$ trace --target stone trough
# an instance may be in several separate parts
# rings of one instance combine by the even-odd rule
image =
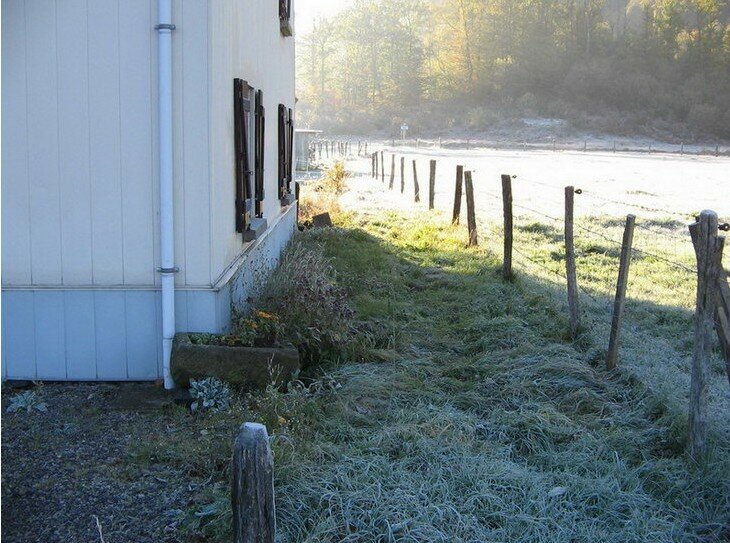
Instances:
[[[264,389],[267,385],[273,382],[278,386],[286,385],[300,368],[299,354],[296,348],[290,344],[273,347],[248,347],[192,344],[188,334],[177,334],[174,340],[171,364],[172,377],[178,386],[188,387],[191,380],[197,380],[209,377],[215,377],[231,385],[248,391]]]

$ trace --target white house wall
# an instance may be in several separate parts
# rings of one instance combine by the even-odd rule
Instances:
[[[157,69],[156,0],[2,0],[2,234],[3,286],[151,286],[158,282],[159,249],[157,131]],[[177,278],[178,285],[203,286],[212,284],[210,260],[210,207],[208,109],[208,2],[201,0],[176,0],[173,15],[177,28],[173,35],[174,65],[176,260],[182,271]]]
[[[235,174],[233,111],[233,79],[241,77],[255,89],[263,91],[266,114],[264,218],[271,224],[283,211],[277,196],[278,176],[278,131],[277,116],[279,103],[294,109],[294,38],[281,36],[277,2],[273,0],[216,0],[209,3],[210,74],[211,156],[212,207],[217,211],[212,217],[212,276],[217,278],[243,250],[241,235],[234,230]]]

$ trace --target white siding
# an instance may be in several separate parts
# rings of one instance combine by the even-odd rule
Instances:
[[[152,286],[159,282],[155,269],[159,265],[157,125],[157,77],[156,0],[3,0],[2,9],[2,263],[3,286]],[[176,263],[181,269],[177,284],[202,287],[212,283],[211,264],[209,126],[208,0],[176,0],[173,17],[178,29],[173,33],[175,95],[175,145]]]
[[[216,0],[209,3],[210,69],[210,154],[211,158],[210,177],[212,184],[212,258],[212,277],[217,278],[244,249],[240,234],[235,234],[234,219],[235,180],[233,146],[233,112],[232,91],[233,79],[238,77],[246,80],[255,88],[263,91],[266,114],[265,189],[264,216],[270,224],[283,212],[277,197],[278,160],[277,153],[278,139],[277,112],[280,102],[294,109],[294,38],[282,36],[279,28],[278,3],[271,0]]]

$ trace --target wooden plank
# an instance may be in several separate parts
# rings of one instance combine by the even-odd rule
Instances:
[[[478,244],[476,218],[473,187],[472,176],[472,171],[465,171],[465,185],[467,209],[467,217],[469,237],[469,246],[477,246]]]
[[[429,190],[429,210],[433,210],[435,206],[435,192],[436,170],[436,160],[431,159],[430,162]]]
[[[502,185],[503,209],[504,238],[503,242],[503,264],[502,271],[503,277],[507,280],[511,280],[513,276],[512,263],[513,235],[513,210],[512,179],[510,175],[501,175]]]
[[[570,334],[572,338],[576,337],[580,327],[580,316],[577,281],[576,265],[574,245],[574,198],[575,190],[573,186],[569,186],[565,188],[565,245],[567,286],[570,326]]]
[[[698,279],[694,325],[694,349],[691,375],[689,417],[688,421],[689,431],[689,449],[691,457],[698,462],[706,457],[708,449],[707,438],[707,414],[712,351],[712,337],[715,321],[715,311],[718,301],[718,280],[720,275],[722,251],[724,238],[718,236],[718,221],[717,214],[706,209],[700,215],[697,227],[695,231]]]
[[[452,223],[454,225],[460,225],[460,216],[462,196],[462,191],[464,172],[464,165],[457,165],[456,169],[455,192],[453,208]]]
[[[716,317],[716,325],[721,339],[720,343],[722,348],[725,361],[727,378],[730,384],[730,316],[724,309],[719,311]]]
[[[276,533],[273,464],[273,456],[266,427],[257,423],[245,423],[241,427],[234,445],[232,468],[233,479],[231,499],[233,514],[234,543],[275,543]]]
[[[631,258],[631,254],[636,216],[629,214],[627,218],[623,237],[614,307],[612,321],[608,351],[606,359],[606,365],[609,370],[615,369],[617,364],[620,333],[621,329],[621,323],[624,311],[627,285]]]

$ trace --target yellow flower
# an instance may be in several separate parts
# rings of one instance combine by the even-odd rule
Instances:
[[[278,423],[282,426],[286,425],[288,421],[284,417],[280,416],[278,416]]]

